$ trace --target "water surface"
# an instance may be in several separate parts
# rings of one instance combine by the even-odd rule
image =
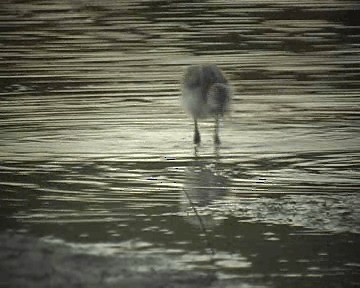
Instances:
[[[68,1],[31,1],[7,0],[0,3],[0,68],[0,174],[2,231],[11,230],[48,239],[58,239],[97,253],[120,253],[128,250],[151,255],[160,254],[176,257],[186,269],[214,271],[219,278],[235,277],[270,287],[358,287],[360,277],[359,247],[360,218],[359,177],[360,148],[360,115],[359,111],[360,75],[359,6],[356,1],[206,1],[194,4],[188,1]],[[234,88],[231,114],[225,119],[221,128],[222,145],[215,149],[212,141],[213,125],[211,119],[199,123],[203,142],[199,148],[192,145],[192,121],[179,106],[180,80],[184,69],[190,64],[214,61],[226,72]]]

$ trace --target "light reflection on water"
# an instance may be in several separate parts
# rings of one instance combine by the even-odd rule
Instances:
[[[359,179],[359,56],[357,6],[351,1],[316,2],[312,1],[245,1],[235,4],[225,1],[210,1],[198,4],[143,1],[103,1],[100,6],[97,1],[29,2],[8,0],[0,5],[1,47],[0,141],[1,213],[7,220],[1,226],[40,236],[48,236],[108,251],[109,245],[115,249],[138,250],[142,253],[177,254],[192,268],[214,269],[227,276],[266,275],[278,281],[296,276],[299,285],[312,275],[322,276],[325,284],[335,270],[344,279],[356,272],[353,263],[358,263],[354,250],[359,242],[360,206],[358,193]],[[190,64],[207,61],[218,63],[228,75],[235,89],[232,112],[221,128],[223,143],[218,152],[212,147],[212,122],[200,122],[205,141],[195,152],[191,142],[192,123],[179,106],[179,82],[183,69]]]

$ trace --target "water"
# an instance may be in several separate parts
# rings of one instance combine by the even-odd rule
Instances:
[[[213,271],[221,278],[256,279],[265,286],[357,287],[360,282],[359,242],[360,220],[359,173],[360,115],[359,111],[360,75],[359,7],[356,1],[209,1],[193,4],[189,1],[84,1],[33,1],[7,0],[0,4],[1,47],[0,144],[1,230],[13,230],[26,234],[60,240],[101,253],[119,253],[125,250],[176,257],[186,269]],[[179,102],[181,74],[189,64],[215,61],[225,71],[235,90],[231,115],[226,118],[220,130],[221,146],[215,150],[212,139],[213,122],[201,121],[202,145],[196,148],[192,144],[193,123],[181,109]]]

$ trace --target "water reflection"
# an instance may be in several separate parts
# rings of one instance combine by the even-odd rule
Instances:
[[[220,224],[224,219],[212,213],[212,205],[216,201],[226,196],[229,191],[229,180],[227,176],[223,175],[223,170],[221,166],[221,160],[219,148],[215,146],[214,157],[203,159],[199,154],[201,153],[198,147],[194,147],[194,159],[185,172],[183,192],[183,196],[181,200],[181,210],[186,212],[186,220],[193,225],[200,227],[204,232]]]

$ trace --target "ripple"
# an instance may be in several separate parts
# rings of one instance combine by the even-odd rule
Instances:
[[[313,286],[327,286],[335,270],[343,286],[359,263],[350,252],[358,247],[359,219],[358,187],[360,154],[358,146],[360,117],[358,109],[359,83],[358,7],[356,1],[315,2],[310,0],[290,1],[209,1],[205,3],[136,1],[54,1],[50,3],[7,0],[0,5],[0,25],[2,33],[0,78],[3,88],[0,93],[0,179],[3,228],[58,239],[100,254],[121,253],[126,250],[138,250],[142,253],[178,255],[189,269],[212,270],[225,279],[239,277],[263,280],[282,287],[302,285],[311,278],[317,281]],[[203,144],[195,149],[192,144],[193,122],[179,107],[180,76],[188,65],[215,61],[225,71],[234,87],[233,109],[220,128],[223,142],[219,149],[213,148],[211,120],[202,120]]]

